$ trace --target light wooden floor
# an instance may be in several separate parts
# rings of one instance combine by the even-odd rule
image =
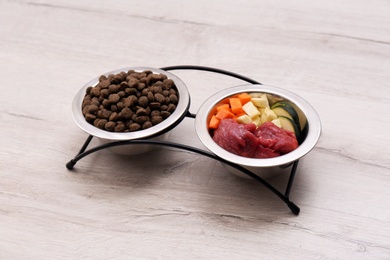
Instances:
[[[307,1],[177,1],[130,1],[0,0],[0,117],[1,121],[0,154],[0,259],[390,259],[390,2],[385,0]],[[126,157],[104,150],[84,158],[76,164],[74,171],[68,171],[64,165],[76,155],[87,136],[73,121],[71,109],[72,100],[80,88],[91,79],[105,72],[128,66],[148,66],[156,68],[183,64],[202,65],[233,71],[255,79],[263,83],[288,89],[303,97],[315,107],[322,120],[323,133],[315,149],[301,160],[290,199],[302,209],[298,217],[293,215],[282,201],[259,183],[231,175],[217,162],[203,156],[172,148],[161,148],[145,155]],[[185,81],[191,95],[191,112],[196,113],[200,105],[216,91],[243,83],[239,80],[206,72],[174,71],[176,75]],[[193,119],[187,118],[170,134],[170,140],[204,149],[195,132]],[[271,180],[279,189],[284,187],[286,177],[282,176]]]

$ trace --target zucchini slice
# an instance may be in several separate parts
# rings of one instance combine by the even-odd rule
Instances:
[[[289,118],[293,120],[293,119],[292,115],[285,110],[282,106],[278,107],[275,107],[272,109],[277,116],[283,116]]]
[[[291,117],[297,125],[302,132],[305,127],[307,122],[307,121],[306,117],[300,108],[293,103],[289,101],[285,100],[283,100],[275,103],[271,108],[273,109],[277,107],[281,107],[287,111],[291,116]],[[281,116],[283,116],[282,113]]]
[[[300,130],[293,120],[287,117],[282,116],[278,116],[278,118],[280,121],[283,130],[284,129],[290,131],[294,133],[298,141],[299,144],[300,142],[300,138],[301,132]]]
[[[277,115],[284,116],[289,118],[293,120],[298,127],[298,129],[302,130],[300,124],[300,120],[298,114],[294,108],[291,104],[285,101],[278,101],[280,102],[276,102],[272,107],[272,108]],[[287,116],[286,113],[289,115],[291,116]],[[285,112],[282,111],[284,110]]]
[[[296,105],[293,103],[290,104],[294,107],[294,108],[298,115],[300,124],[301,131],[303,131],[305,128],[307,123],[307,119],[305,115],[301,109]]]

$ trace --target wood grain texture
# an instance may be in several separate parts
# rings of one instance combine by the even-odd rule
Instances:
[[[257,1],[252,0],[236,1],[128,1],[0,0],[0,121],[0,259],[390,259],[390,136],[388,132],[390,117],[390,2],[385,0],[365,1]],[[301,209],[300,216],[294,216],[280,200],[258,183],[229,174],[218,162],[192,153],[171,148],[162,148],[140,156],[119,156],[107,150],[101,151],[79,161],[71,173],[64,166],[77,153],[87,136],[72,120],[71,102],[80,88],[91,79],[110,70],[131,66],[163,67],[180,64],[204,65],[233,71],[255,79],[265,84],[282,87],[297,93],[313,105],[321,117],[323,132],[317,147],[300,162],[291,198]],[[227,87],[243,84],[240,80],[205,72],[175,71],[186,83],[191,95],[191,112],[195,113],[204,100],[214,93]],[[187,118],[170,134],[170,140],[203,148],[195,133],[193,119]],[[277,187],[284,188],[286,175],[271,180]]]

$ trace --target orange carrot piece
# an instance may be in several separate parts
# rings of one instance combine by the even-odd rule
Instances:
[[[231,108],[231,111],[236,114],[242,113],[243,111],[241,102],[239,98],[230,98],[229,100]]]
[[[240,100],[242,105],[244,105],[251,100],[252,97],[247,93],[242,93],[238,95],[238,97]]]
[[[220,106],[219,104],[216,108],[217,112],[219,112],[221,110],[226,110],[230,111],[230,105],[228,104],[221,104]]]
[[[215,115],[213,115],[210,120],[209,124],[209,128],[212,129],[217,129],[219,125],[220,121]]]
[[[228,118],[232,118],[236,115],[234,114],[228,110],[224,109],[223,109],[219,111],[218,112],[216,115],[217,118],[221,120],[224,119]]]

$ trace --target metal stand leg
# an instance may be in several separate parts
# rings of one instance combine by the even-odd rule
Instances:
[[[91,141],[93,137],[92,135],[89,135],[87,139],[83,145],[79,152],[75,158],[79,155],[83,153],[84,153],[84,152],[88,146]],[[73,159],[71,160],[66,164],[66,168],[70,170],[73,169],[74,165],[76,164],[77,160]]]
[[[299,161],[300,160],[298,160],[293,163],[292,168],[290,174],[289,180],[286,189],[284,197],[290,202],[287,204],[291,211],[296,215],[298,215],[300,211],[300,208],[289,200],[289,196],[292,186],[295,176],[295,175]]]
[[[90,154],[98,151],[107,148],[125,145],[138,144],[149,144],[166,146],[181,149],[200,154],[213,159],[219,161],[232,167],[240,171],[263,184],[267,188],[280,198],[281,200],[285,202],[292,212],[296,215],[298,215],[300,211],[299,207],[289,200],[289,194],[291,190],[297,167],[298,163],[298,160],[293,163],[290,175],[285,194],[282,193],[273,186],[268,182],[247,169],[241,166],[225,160],[209,152],[193,147],[177,143],[169,142],[165,141],[145,140],[138,140],[120,141],[103,144],[87,150],[86,149],[90,142],[93,136],[89,136],[78,154],[70,161],[66,165],[67,169],[72,170],[77,161]]]

